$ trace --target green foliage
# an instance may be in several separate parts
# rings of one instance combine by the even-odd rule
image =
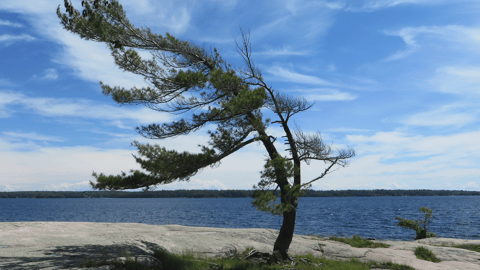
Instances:
[[[293,162],[289,161],[286,157],[282,157],[278,155],[273,159],[267,158],[264,166],[264,170],[261,173],[261,178],[265,180],[265,182],[270,184],[277,180],[277,174],[288,179],[293,177],[295,172],[299,172],[298,168],[294,168]]]
[[[420,247],[422,246],[418,247],[417,247],[414,252],[417,258],[420,259],[429,261],[434,262],[440,262],[441,260],[436,257],[431,251],[424,247]]]
[[[396,225],[404,228],[408,228],[416,231],[416,236],[415,240],[433,237],[436,237],[436,234],[427,231],[429,220],[432,216],[432,210],[428,208],[424,207],[421,207],[419,212],[426,213],[424,219],[422,220],[409,220],[398,217],[395,219],[401,221]],[[423,223],[423,228],[419,226]]]
[[[477,252],[480,252],[480,245],[472,244],[454,245],[453,243],[449,244],[445,243],[442,243],[442,246],[445,247],[451,247],[465,249]]]
[[[404,265],[395,264],[390,262],[371,262],[363,263],[358,260],[353,258],[347,261],[335,260],[331,260],[323,258],[316,258],[311,254],[295,256],[294,262],[295,266],[292,269],[290,263],[283,265],[272,264],[274,265],[252,263],[247,260],[241,260],[254,248],[248,248],[241,254],[229,257],[213,258],[200,257],[192,252],[187,252],[181,255],[178,255],[161,250],[155,250],[153,256],[161,262],[161,266],[150,268],[146,268],[132,258],[131,254],[125,254],[126,262],[102,260],[102,262],[98,262],[91,260],[82,264],[80,268],[86,268],[107,265],[114,265],[112,269],[133,270],[188,270],[204,270],[208,269],[237,270],[270,270],[293,269],[309,270],[320,269],[341,270],[371,269],[375,268],[403,270],[414,270],[414,268]],[[305,259],[312,263],[305,263]],[[320,267],[315,265],[321,265]]]
[[[187,152],[179,153],[174,150],[166,150],[166,148],[155,145],[141,145],[135,141],[132,144],[138,147],[139,153],[148,159],[144,159],[134,156],[137,162],[141,165],[142,169],[149,171],[150,175],[138,170],[130,170],[131,174],[127,176],[123,171],[121,175],[112,176],[114,175],[107,176],[102,173],[99,175],[94,172],[92,174],[97,180],[97,185],[90,181],[90,185],[95,189],[119,190],[128,189],[136,189],[141,187],[145,187],[144,191],[148,191],[149,187],[159,184],[166,184],[171,183],[173,179],[186,180],[203,168],[209,165],[214,166],[215,161],[214,151],[204,147],[202,154],[191,154]]]
[[[281,215],[285,211],[291,211],[293,207],[290,198],[297,198],[301,195],[305,195],[305,190],[301,190],[300,185],[295,185],[291,186],[288,184],[283,186],[284,197],[285,199],[279,204],[275,204],[277,198],[274,193],[266,189],[273,185],[278,184],[277,179],[288,179],[294,177],[295,173],[299,173],[299,169],[294,166],[294,164],[285,157],[278,156],[274,159],[266,159],[266,164],[264,165],[264,169],[261,173],[262,180],[259,183],[259,187],[253,186],[254,190],[252,205],[256,207],[259,211],[269,212],[275,215]]]
[[[175,75],[174,81],[180,85],[191,88],[193,87],[204,88],[208,80],[207,76],[201,71],[197,71],[197,72],[190,70],[185,71],[181,70]]]
[[[463,244],[465,245],[461,245],[453,246],[453,247],[465,249],[473,251],[480,252],[480,245],[470,244]]]

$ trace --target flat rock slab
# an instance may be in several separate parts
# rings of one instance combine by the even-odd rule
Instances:
[[[177,254],[189,251],[205,257],[225,256],[243,252],[247,247],[253,247],[258,251],[271,253],[279,230],[254,228],[250,229],[200,227],[174,225],[151,225],[139,223],[55,222],[0,222],[0,269],[20,269],[24,270],[51,269],[78,269],[83,262],[89,259],[97,261],[113,259],[126,256],[123,252],[127,251],[133,255],[153,255],[153,249],[162,249]],[[480,240],[468,240],[444,238],[432,238],[415,241],[373,241],[389,244],[390,248],[355,248],[344,243],[328,240],[323,240],[317,237],[300,235],[295,234],[289,251],[289,255],[301,255],[309,253],[318,258],[323,256],[334,259],[347,260],[354,257],[362,261],[392,262],[411,266],[417,269],[480,269],[480,253],[462,249],[447,247],[440,247],[443,243],[447,245],[472,244],[480,244]],[[418,246],[424,246],[431,250],[442,262],[435,263],[417,259],[412,251]]]

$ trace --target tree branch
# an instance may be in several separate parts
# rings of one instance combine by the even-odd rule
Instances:
[[[320,176],[310,181],[309,182],[302,185],[300,186],[302,187],[308,185],[313,182],[318,180],[324,177],[333,166],[337,163],[338,159],[335,159],[334,163],[333,161],[332,163]]]

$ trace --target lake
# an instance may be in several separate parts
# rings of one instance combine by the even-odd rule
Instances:
[[[277,216],[256,210],[251,204],[252,198],[85,198],[30,199],[17,198],[13,199],[0,199],[0,222],[20,222],[31,221],[133,223],[142,223],[155,225],[176,224],[190,226],[233,228],[266,228],[279,230],[282,223],[282,216]],[[470,239],[480,239],[480,196],[413,196],[411,197],[301,197],[298,207],[295,234],[312,234],[324,236],[351,236],[355,234],[365,238],[375,238],[381,240],[413,240],[416,235],[415,231],[397,226],[396,216],[409,219],[423,219],[424,215],[419,212],[420,207],[424,206],[433,210],[433,217],[428,229],[440,237]]]

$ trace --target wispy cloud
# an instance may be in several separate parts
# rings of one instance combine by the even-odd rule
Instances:
[[[365,3],[362,8],[364,10],[374,10],[391,7],[404,4],[424,4],[438,2],[438,0],[437,1],[427,0],[392,0],[388,1],[376,0],[370,0]]]
[[[1,132],[5,135],[14,138],[14,139],[19,138],[29,139],[39,141],[52,141],[63,142],[64,140],[59,137],[53,136],[47,136],[39,134],[38,134],[35,132],[30,133],[12,132]]]
[[[141,0],[136,0],[134,1],[122,1],[122,4],[127,12],[127,15],[130,20],[136,20],[140,19],[144,25],[151,28],[156,27],[160,27],[167,30],[167,32],[175,35],[179,35],[187,31],[190,26],[191,16],[192,11],[195,7],[195,1],[189,0],[180,1],[176,0],[169,0],[158,2],[159,1]]]
[[[288,81],[294,83],[310,84],[330,86],[338,86],[338,84],[313,76],[308,75],[304,75],[287,69],[279,66],[272,66],[274,67],[267,68],[266,71],[271,74],[275,76],[274,79],[281,81]]]
[[[479,84],[480,86],[480,66],[477,67],[473,66],[444,66],[436,69],[434,75],[426,81],[430,87],[427,87],[432,91],[453,94],[462,97],[474,98],[478,101],[480,97]]]
[[[58,74],[57,70],[52,68],[53,69],[49,69],[45,70],[44,75],[38,79],[42,80],[56,80],[58,78]],[[39,76],[35,75],[34,74],[34,78],[36,78]]]
[[[480,135],[480,131],[467,132],[442,136],[424,136],[395,131],[391,132],[379,132],[370,136],[358,135],[347,135],[348,143],[356,150],[357,156],[347,169],[337,171],[329,176],[330,181],[325,184],[320,182],[315,187],[321,187],[329,182],[341,183],[338,188],[385,188],[394,183],[402,183],[402,188],[463,189],[475,189],[480,171],[477,164],[480,160],[480,146],[477,142]],[[304,174],[311,174],[309,167]]]
[[[478,116],[480,113],[480,109],[477,109],[470,112],[465,112],[465,110],[469,110],[468,105],[462,104],[451,104],[449,105],[444,105],[437,109],[430,111],[414,114],[405,118],[400,122],[407,125],[422,126],[454,126],[459,127],[479,121],[478,120]]]
[[[303,91],[306,93],[301,95],[307,99],[307,100],[328,101],[351,101],[358,98],[358,96],[347,92],[343,92],[338,90],[339,89],[311,89]]]
[[[270,15],[271,19],[266,20],[263,13],[256,14],[264,18],[259,18],[262,23],[256,26],[251,32],[251,40],[255,43],[260,40],[271,39],[280,40],[285,44],[295,44],[296,40],[300,39],[306,42],[314,42],[315,39],[323,35],[327,34],[334,21],[333,14],[343,6],[341,2],[312,1],[292,0],[288,0],[283,2],[279,2],[275,5],[268,5]]]
[[[57,69],[47,69],[45,72],[45,76],[43,78],[45,79],[54,80],[58,78],[58,74],[56,70]]]
[[[412,54],[418,50],[419,46],[414,39],[415,35],[418,34],[418,31],[412,31],[412,28],[405,28],[397,32],[391,31],[384,31],[385,34],[389,35],[398,36],[402,38],[405,43],[407,47],[408,48],[402,51],[398,51],[392,55],[383,60],[386,61],[392,61],[400,59],[408,56]]]
[[[283,49],[270,49],[265,51],[259,52],[254,52],[251,54],[256,55],[260,55],[275,56],[294,55],[307,55],[310,53],[307,51],[297,51],[293,50],[289,47],[288,46],[284,46]]]
[[[33,41],[37,38],[35,38],[27,34],[17,35],[15,36],[7,34],[3,34],[5,35],[0,35],[0,44],[4,44],[4,45],[8,46],[16,42],[20,42],[24,41],[28,42]]]
[[[15,23],[5,20],[1,20],[0,18],[0,26],[18,27],[23,27],[23,25],[19,23]]]
[[[20,93],[4,92],[0,92],[0,109],[12,104],[18,104],[24,107],[21,111],[29,110],[33,113],[51,117],[76,117],[83,118],[116,121],[127,120],[132,120],[138,123],[166,122],[171,121],[175,117],[167,113],[163,113],[154,111],[145,107],[137,109],[130,109],[117,107],[106,105],[100,105],[85,99],[81,99],[47,98],[34,98],[26,96]],[[9,115],[13,114],[13,109],[9,109]]]
[[[408,56],[418,51],[421,47],[415,39],[420,35],[431,34],[432,38],[436,38],[448,42],[445,46],[459,46],[470,49],[478,53],[478,47],[480,44],[480,28],[474,28],[456,25],[449,25],[447,26],[432,26],[410,27],[403,28],[400,30],[395,31],[389,30],[383,30],[386,35],[398,36],[402,38],[407,47],[405,50],[400,50],[383,60],[386,61],[394,61]]]
[[[367,12],[376,11],[382,9],[393,7],[400,5],[436,5],[447,4],[452,3],[452,1],[446,0],[387,0],[365,0],[363,5],[357,6],[359,4],[355,2],[355,5],[349,4],[346,8],[347,11],[362,12]],[[475,2],[475,0],[456,0],[455,3],[462,2]]]
[[[220,181],[216,179],[210,180],[203,180],[196,178],[195,178],[187,182],[182,182],[178,181],[167,185],[157,186],[157,190],[190,190],[195,189],[216,190],[223,190],[228,189],[226,185]]]
[[[297,15],[299,11],[303,11],[321,8],[327,7],[328,9],[337,10],[342,8],[346,5],[342,2],[340,1],[320,1],[290,0],[286,0],[285,3],[285,8],[290,12],[295,15]]]
[[[174,149],[178,151],[200,152],[198,144],[205,144],[209,137],[205,132],[197,132],[188,136],[182,136],[159,141],[148,140],[138,135],[132,136],[117,136],[113,133],[108,134],[114,138],[103,142],[99,147],[78,146],[70,147],[46,147],[31,141],[27,142],[12,140],[12,137],[0,136],[0,164],[9,164],[9,166],[2,169],[2,179],[16,179],[16,181],[3,181],[0,185],[0,190],[92,190],[87,180],[96,181],[91,175],[92,171],[116,175],[122,171],[127,172],[131,169],[141,169],[131,154],[139,155],[134,147],[128,149],[117,149],[121,146],[128,145],[133,139],[143,143],[158,144],[170,150]],[[264,157],[256,151],[246,151],[242,150],[223,160],[221,165],[217,168],[206,167],[201,173],[191,178],[190,182],[177,182],[167,185],[158,186],[158,190],[165,189],[224,189],[228,188],[249,189],[259,181],[259,171],[263,169]],[[8,132],[8,135],[14,136],[21,133]],[[249,148],[259,148],[254,145],[250,145]],[[252,179],[246,183],[245,179]],[[23,137],[34,137],[27,135]],[[37,138],[42,136],[37,134]]]
[[[371,136],[357,135],[347,135],[347,140],[360,146],[367,146],[363,150],[372,153],[383,153],[385,157],[394,158],[399,158],[407,156],[433,156],[438,155],[447,160],[450,155],[453,161],[455,157],[466,157],[471,156],[472,160],[480,158],[480,144],[475,143],[480,135],[480,131],[467,132],[442,136],[438,135],[427,136],[419,135],[413,135],[408,133],[396,131],[390,132],[379,132]]]
[[[359,83],[352,84],[348,84],[339,82],[334,82],[314,76],[302,74],[286,68],[282,67],[278,65],[273,66],[265,69],[267,73],[271,74],[274,76],[267,79],[274,81],[282,81],[292,83],[302,84],[317,85],[338,88],[344,88],[356,90],[368,90],[372,88],[372,85],[377,85],[378,83],[374,80],[366,78],[348,78],[354,80]],[[328,95],[330,96],[333,94],[337,95],[341,94],[335,89],[321,89],[328,90],[333,93]],[[354,97],[353,95],[344,95],[342,94],[344,98],[350,99]],[[296,90],[299,91],[304,91],[302,90]]]
[[[365,129],[349,128],[330,128],[326,130],[329,132],[366,132],[371,130]]]
[[[328,64],[327,70],[331,72],[335,71],[336,70],[336,66],[334,64],[330,64],[329,66]]]
[[[8,79],[4,78],[0,78],[0,86],[2,86],[11,87],[15,85],[15,84]]]

